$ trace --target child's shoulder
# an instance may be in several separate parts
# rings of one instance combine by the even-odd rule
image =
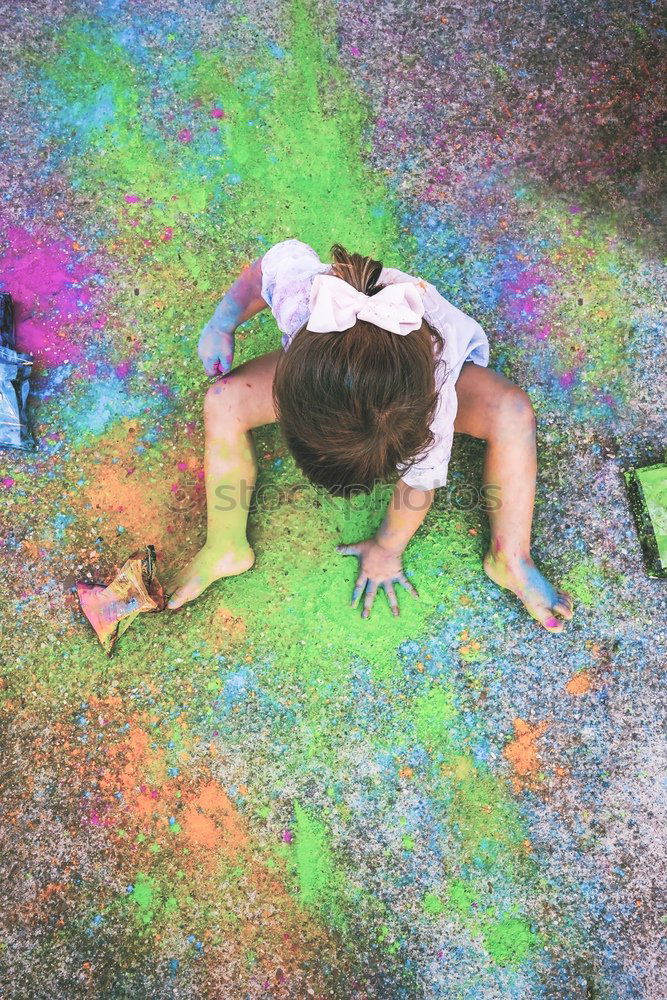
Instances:
[[[264,255],[261,260],[264,290],[271,291],[286,285],[307,284],[314,275],[329,270],[331,265],[323,262],[312,246],[305,242],[295,238],[289,238],[273,245]]]
[[[294,238],[289,238],[272,245],[262,257],[262,269],[269,268],[275,269],[285,263],[297,264],[301,262],[305,264],[312,264],[316,262],[322,266],[322,262],[314,248],[304,241]]]
[[[321,261],[313,247],[301,240],[291,238],[275,244],[267,251],[261,261],[262,277],[262,297],[270,307],[279,328],[283,334],[283,346],[287,346],[292,336],[308,320],[310,286],[315,275],[330,270],[331,265]]]

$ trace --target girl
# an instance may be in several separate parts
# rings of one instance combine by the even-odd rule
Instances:
[[[397,480],[384,520],[373,538],[337,547],[338,553],[358,555],[360,566],[351,605],[364,593],[362,617],[368,617],[378,589],[383,587],[394,615],[398,614],[395,582],[418,596],[402,570],[402,552],[430,509],[435,489],[444,486],[454,431],[487,440],[483,483],[498,490],[497,509],[490,511],[491,543],[483,566],[493,582],[512,591],[546,630],[559,633],[572,614],[571,597],[553,587],[536,568],[529,550],[536,475],[535,419],[528,395],[501,375],[488,369],[488,341],[480,325],[447,301],[429,283],[334,244],[331,265],[322,262],[311,247],[297,239],[281,241],[243,271],[222,300],[201,335],[198,352],[208,375],[224,375],[208,389],[205,401],[205,477],[207,501],[207,542],[176,580],[168,607],[175,609],[199,596],[215,579],[244,572],[254,564],[254,554],[245,537],[248,506],[257,471],[251,429],[278,420],[297,465],[312,482],[344,497],[370,490],[377,481]],[[282,347],[232,369],[235,328],[269,305],[282,333]]]

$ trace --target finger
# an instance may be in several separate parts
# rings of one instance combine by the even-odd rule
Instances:
[[[340,545],[336,546],[336,551],[341,554],[348,555],[359,555],[359,549],[358,545],[351,544],[349,545]]]
[[[362,618],[368,618],[377,592],[377,584],[372,581],[370,581],[366,592],[362,614]]]
[[[398,602],[392,583],[388,581],[383,584],[393,616],[399,616],[399,611]]]
[[[395,582],[399,583],[414,597],[418,599],[419,595],[414,587],[406,577],[405,574],[400,574],[395,578]]]
[[[207,375],[211,376],[215,376],[218,372],[218,363],[217,359],[211,358],[206,358],[202,360],[204,369]]]
[[[367,574],[360,574],[356,582],[351,601],[351,607],[355,607],[356,604],[361,594],[365,588],[368,580]]]

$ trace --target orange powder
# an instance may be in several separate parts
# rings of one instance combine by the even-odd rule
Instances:
[[[581,695],[589,692],[592,687],[592,682],[590,674],[587,670],[583,670],[573,676],[565,686],[565,690],[572,695]]]
[[[222,789],[215,781],[209,781],[188,804],[184,812],[181,824],[185,839],[193,846],[199,846],[211,849],[219,848],[226,854],[232,856],[248,845],[248,836],[242,826],[241,820],[234,806]]]
[[[530,781],[533,776],[540,768],[540,761],[536,744],[537,739],[548,729],[546,722],[531,725],[520,718],[514,719],[515,738],[505,747],[503,754],[510,763],[514,772],[513,783],[516,791]]]

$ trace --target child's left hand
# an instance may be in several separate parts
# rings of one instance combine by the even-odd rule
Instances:
[[[224,375],[228,373],[232,365],[235,342],[234,333],[229,331],[221,331],[209,324],[203,330],[200,337],[198,347],[198,355],[208,376]]]
[[[360,560],[360,572],[354,588],[351,604],[354,608],[361,594],[366,590],[362,614],[363,619],[368,617],[379,587],[384,587],[393,615],[397,616],[399,612],[398,604],[393,584],[398,582],[415,597],[419,597],[416,591],[403,572],[401,554],[394,553],[382,547],[373,539],[335,547],[338,552],[345,555],[357,555]]]

